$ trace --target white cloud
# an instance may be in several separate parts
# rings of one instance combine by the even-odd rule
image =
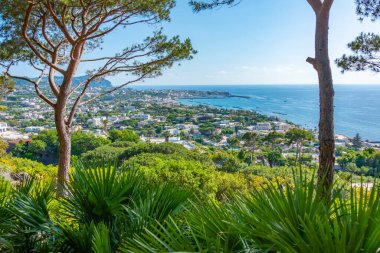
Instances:
[[[303,68],[297,67],[293,65],[289,65],[287,66],[280,66],[273,69],[275,73],[276,72],[281,74],[292,75],[301,75],[305,73],[306,72]]]
[[[337,69],[333,69],[333,77],[334,83],[339,84],[380,84],[380,74],[375,73],[367,71],[365,72],[346,72],[343,74]]]
[[[227,75],[228,73],[228,72],[224,70],[220,70],[219,72],[218,70],[218,74],[223,75]]]
[[[280,74],[293,75],[304,74],[306,70],[301,67],[298,67],[292,64],[290,65],[282,65],[271,67],[263,66],[259,67],[255,66],[241,66],[240,69],[246,71],[252,71],[261,73],[272,74],[278,73]]]
[[[246,70],[257,70],[258,68],[259,67],[251,66],[242,66],[241,69]]]

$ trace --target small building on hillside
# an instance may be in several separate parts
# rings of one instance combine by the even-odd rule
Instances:
[[[338,134],[336,135],[335,136],[335,146],[348,146],[346,145],[350,143],[350,138],[344,135]]]
[[[0,132],[3,133],[1,132],[5,132],[9,131],[9,127],[8,127],[7,123],[3,122],[0,122]]]
[[[37,133],[44,130],[45,128],[46,127],[36,126],[30,126],[25,128],[25,132],[32,133]]]
[[[107,118],[105,117],[95,117],[93,118],[88,120],[87,123],[87,124],[97,128],[103,127],[104,125],[104,120]]]
[[[148,114],[134,114],[136,115],[131,115],[131,118],[134,119],[149,120],[150,120],[151,116]]]
[[[292,128],[293,128],[293,126],[287,123],[281,122],[276,122],[275,125],[275,130],[283,132],[287,132],[288,131]]]
[[[256,129],[260,131],[267,131],[271,130],[271,123],[267,122],[259,122],[261,123],[257,123]]]

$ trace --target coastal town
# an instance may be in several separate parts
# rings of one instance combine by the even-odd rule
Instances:
[[[256,133],[263,141],[269,133],[278,133],[284,136],[291,129],[300,127],[274,116],[267,116],[259,114],[254,111],[236,109],[232,110],[201,105],[195,106],[188,106],[181,104],[181,99],[196,99],[230,97],[235,96],[226,92],[211,91],[213,92],[182,90],[160,90],[156,89],[140,90],[127,88],[120,90],[104,97],[95,102],[79,108],[73,127],[73,131],[87,132],[99,136],[107,137],[109,129],[130,129],[140,136],[141,142],[160,143],[168,142],[180,144],[188,149],[212,147],[217,149],[236,150],[244,149],[246,146],[243,136],[249,133]],[[2,102],[8,108],[0,113],[0,137],[10,143],[10,148],[21,141],[28,142],[36,135],[45,130],[54,129],[54,120],[52,110],[33,94],[33,87],[26,85],[20,85]],[[314,137],[302,143],[304,153],[308,154],[308,160],[313,163],[318,163],[318,145],[315,131],[308,129],[304,129],[312,134]],[[281,156],[290,157],[295,152],[296,142],[281,141],[278,146],[281,150]],[[352,147],[353,138],[337,133],[335,146],[340,147]],[[87,96],[92,97],[103,93],[110,85],[98,85],[91,88]],[[362,141],[361,148],[371,147],[379,151],[379,144]],[[262,164],[266,164],[265,159],[261,159]],[[257,153],[261,152],[258,144]]]

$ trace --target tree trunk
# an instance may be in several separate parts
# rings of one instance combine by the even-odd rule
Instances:
[[[251,152],[251,164],[254,165],[256,164],[256,162],[254,158],[254,155],[255,151],[254,147],[252,147]]]
[[[296,150],[295,165],[299,164],[298,163],[298,162],[300,150],[299,144],[297,142],[296,146]]]
[[[60,197],[66,197],[66,187],[69,180],[69,176],[71,156],[71,137],[72,117],[68,117],[66,120],[66,110],[70,92],[71,86],[82,55],[85,44],[85,42],[81,42],[81,43],[75,46],[72,51],[72,58],[68,66],[64,77],[61,85],[59,89],[59,93],[55,107],[55,123],[57,131],[59,143],[59,151],[58,174],[58,188],[57,195]],[[75,114],[76,107],[74,105],[71,111]]]
[[[334,93],[332,75],[329,56],[328,47],[329,14],[330,9],[324,10],[322,6],[322,10],[317,15],[316,23],[315,50],[316,56],[312,63],[317,71],[319,80],[320,104],[319,134],[318,138],[320,143],[319,165],[318,176],[318,185],[322,185],[322,194],[324,196],[331,186],[333,182],[335,158],[334,118]]]
[[[55,111],[55,123],[57,131],[59,144],[59,153],[58,172],[58,176],[57,180],[58,184],[57,194],[60,198],[65,196],[66,186],[69,179],[70,162],[71,154],[71,133],[69,128],[65,122],[65,106],[57,106],[57,108]]]

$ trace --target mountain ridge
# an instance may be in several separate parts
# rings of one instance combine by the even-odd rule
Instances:
[[[109,80],[105,79],[100,79],[102,80],[90,82],[92,83],[89,85],[92,87],[101,87],[110,88],[112,87],[112,83]],[[74,77],[73,84],[74,85],[76,85],[85,80],[89,77],[87,76],[76,76],[78,77]],[[17,85],[29,85],[29,83],[27,81],[19,79],[15,79]],[[55,77],[54,79],[58,86],[62,81],[64,77]],[[42,81],[41,82],[42,85],[48,85],[48,81],[47,77],[43,77]],[[32,78],[35,79],[37,78]]]

